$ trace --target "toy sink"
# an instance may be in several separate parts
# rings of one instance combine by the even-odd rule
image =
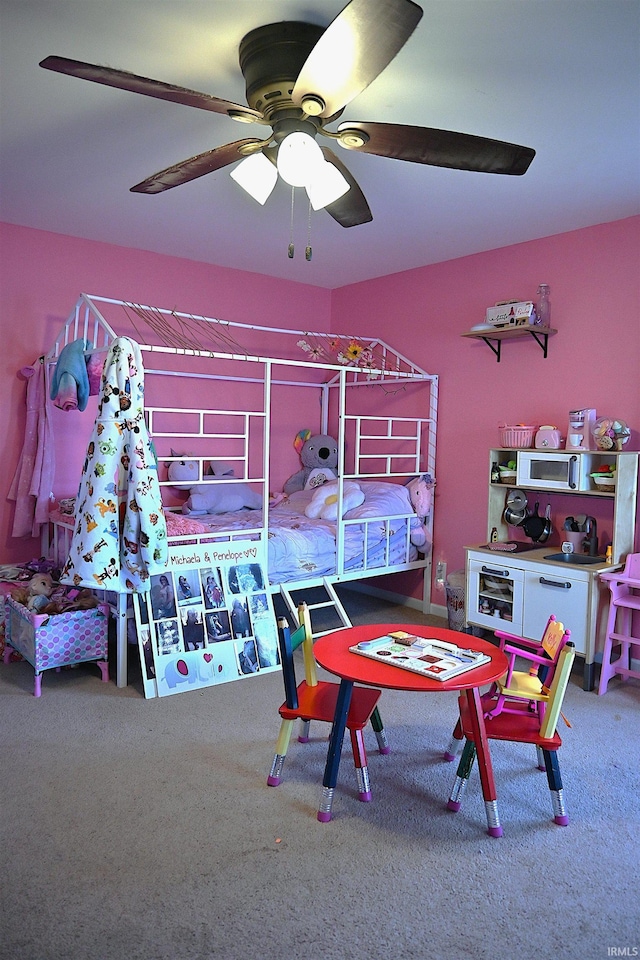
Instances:
[[[567,554],[563,553],[557,553],[550,555],[545,555],[543,559],[556,562],[563,562],[572,565],[579,565],[600,564],[606,561],[604,557],[594,557],[581,554],[571,553]]]

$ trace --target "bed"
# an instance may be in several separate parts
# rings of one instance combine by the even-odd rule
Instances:
[[[46,376],[50,384],[63,349],[82,338],[86,361],[96,367],[118,337],[131,337],[144,359],[144,418],[154,445],[169,544],[259,539],[267,545],[270,590],[281,594],[292,613],[296,609],[295,591],[308,585],[325,589],[345,626],[350,624],[333,588],[335,583],[370,579],[415,569],[424,571],[422,610],[430,611],[432,511],[427,518],[416,518],[406,483],[427,473],[435,483],[435,462],[438,380],[378,339],[242,324],[82,293],[45,359]],[[300,426],[338,439],[338,520],[312,520],[304,513],[314,490],[304,490],[285,496],[281,493],[285,478],[300,466],[292,441]],[[167,480],[167,470],[179,456],[197,461],[201,483],[217,483],[208,471],[220,459],[233,465],[232,483],[247,484],[261,495],[262,509],[194,517],[181,513],[185,495]],[[73,467],[65,451],[66,484],[58,480],[53,511],[42,535],[47,554],[64,564],[74,526],[72,501],[82,456]],[[90,397],[83,412],[59,415],[52,433],[58,463],[70,431],[89,440],[96,415]],[[118,613],[118,686],[126,685],[126,590],[118,588],[115,606]],[[363,503],[341,516],[342,490],[346,481],[358,483],[364,495]],[[418,549],[413,541],[416,524],[428,533]]]

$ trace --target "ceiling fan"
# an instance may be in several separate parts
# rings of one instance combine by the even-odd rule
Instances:
[[[340,117],[346,105],[376,79],[407,42],[422,17],[423,10],[411,0],[351,0],[326,29],[306,22],[280,22],[255,28],[242,39],[239,48],[240,67],[246,82],[247,106],[123,71],[51,55],[39,64],[46,69],[141,94],[226,115],[238,121],[272,127],[266,139],[247,138],[220,146],[161,170],[131,188],[135,193],[157,194],[242,160],[230,175],[263,204],[280,174],[291,185],[306,186],[314,209],[323,208],[344,228],[373,220],[369,205],[353,176],[330,147],[316,144],[318,134],[349,150],[418,163],[471,171],[512,175],[524,175],[536,153],[532,148],[472,135],[410,125],[355,121],[342,122],[334,132],[326,128]]]

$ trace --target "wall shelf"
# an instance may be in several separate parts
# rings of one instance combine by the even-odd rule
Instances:
[[[523,326],[521,327],[511,327],[503,329],[490,329],[470,331],[462,334],[463,337],[483,340],[495,354],[499,363],[501,358],[501,344],[503,340],[510,340],[531,337],[536,341],[543,351],[543,358],[547,357],[548,338],[558,332],[554,328],[539,326]]]

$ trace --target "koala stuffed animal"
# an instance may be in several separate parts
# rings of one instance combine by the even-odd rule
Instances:
[[[244,508],[257,510],[262,508],[262,497],[246,483],[227,483],[216,480],[212,482],[200,482],[200,462],[186,457],[178,461],[172,461],[168,468],[168,479],[176,488],[189,490],[190,496],[182,508],[183,515],[198,516],[238,511]],[[210,467],[212,477],[233,477],[235,471],[231,465],[215,462]],[[183,456],[173,451],[171,456]]]
[[[300,455],[303,467],[286,481],[283,488],[286,495],[307,488],[316,487],[328,481],[337,479],[338,449],[336,440],[328,435],[312,435],[310,430],[304,430],[299,432],[293,444]]]

